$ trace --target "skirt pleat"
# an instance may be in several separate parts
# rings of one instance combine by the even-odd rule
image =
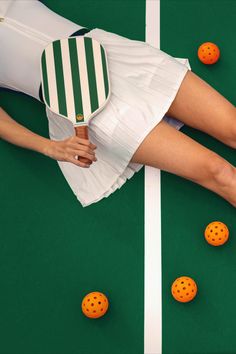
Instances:
[[[174,99],[187,71],[191,69],[188,59],[174,58],[161,50],[153,47],[145,42],[133,40],[101,29],[96,28],[84,35],[93,38],[104,46],[107,54],[111,93],[110,99],[104,108],[94,117],[89,122],[89,140],[97,146],[96,153],[97,161],[92,163],[89,168],[82,168],[69,162],[57,161],[63,174],[80,203],[84,207],[99,201],[121,187],[124,183],[143,167],[143,165],[131,162],[132,156],[147,135],[162,119],[177,129],[181,128],[184,124],[180,121],[165,115]],[[49,133],[51,138],[55,140],[64,139],[74,134],[74,129],[71,123],[58,116],[46,108],[47,115],[49,122]]]

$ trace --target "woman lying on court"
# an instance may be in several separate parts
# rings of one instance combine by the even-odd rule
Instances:
[[[236,168],[220,156],[179,131],[184,124],[204,132],[235,149],[236,145],[236,107],[202,79],[192,72],[187,59],[176,59],[164,52],[141,41],[134,40],[97,28],[89,30],[60,16],[38,1],[0,1],[0,39],[1,43],[0,66],[0,86],[22,92],[42,101],[40,70],[40,58],[43,50],[52,40],[80,35],[92,37],[103,45],[107,54],[111,91],[111,95],[107,104],[89,123],[89,141],[76,137],[72,123],[58,116],[46,107],[46,114],[48,119],[50,139],[42,137],[25,128],[14,120],[1,108],[0,113],[0,137],[13,144],[39,152],[57,161],[64,176],[83,207],[87,206],[108,196],[121,186],[145,165],[152,166],[190,180],[218,194],[236,207]],[[92,162],[87,166],[75,157],[86,157]]]

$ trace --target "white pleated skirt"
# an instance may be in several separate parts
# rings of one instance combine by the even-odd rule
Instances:
[[[108,103],[89,123],[89,140],[98,146],[95,152],[98,161],[92,163],[89,168],[83,168],[68,162],[58,161],[59,166],[68,183],[81,205],[85,207],[106,198],[118,189],[137,172],[141,169],[144,165],[131,162],[132,156],[149,132],[163,119],[178,130],[185,124],[180,121],[167,116],[166,114],[177,93],[186,72],[191,69],[188,59],[175,58],[143,41],[132,40],[114,33],[96,28],[84,35],[93,38],[103,45],[107,53],[108,65],[111,89],[111,95]],[[49,125],[50,138],[56,140],[64,139],[75,134],[73,125],[46,108]]]

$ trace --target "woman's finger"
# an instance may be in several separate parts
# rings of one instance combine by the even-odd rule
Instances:
[[[87,163],[82,162],[76,158],[78,157],[76,156],[70,158],[69,159],[68,161],[78,166],[86,168],[90,167],[90,164],[85,164]]]
[[[72,142],[70,146],[72,149],[79,150],[77,149],[82,150],[94,156],[95,156],[95,151],[86,146],[79,144],[80,145],[73,143]]]
[[[92,143],[87,139],[80,138],[76,136],[74,136],[74,138],[75,142],[89,147],[95,149],[98,147],[96,145]]]
[[[97,161],[97,158],[92,154],[90,154],[83,150],[77,149],[70,149],[70,151],[68,151],[71,155],[75,156],[77,155],[82,157],[86,157],[93,161]]]

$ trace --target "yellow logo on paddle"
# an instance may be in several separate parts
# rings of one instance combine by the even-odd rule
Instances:
[[[79,115],[78,113],[76,117],[78,121],[79,119],[79,121],[84,119],[84,118],[83,114],[80,113]]]

